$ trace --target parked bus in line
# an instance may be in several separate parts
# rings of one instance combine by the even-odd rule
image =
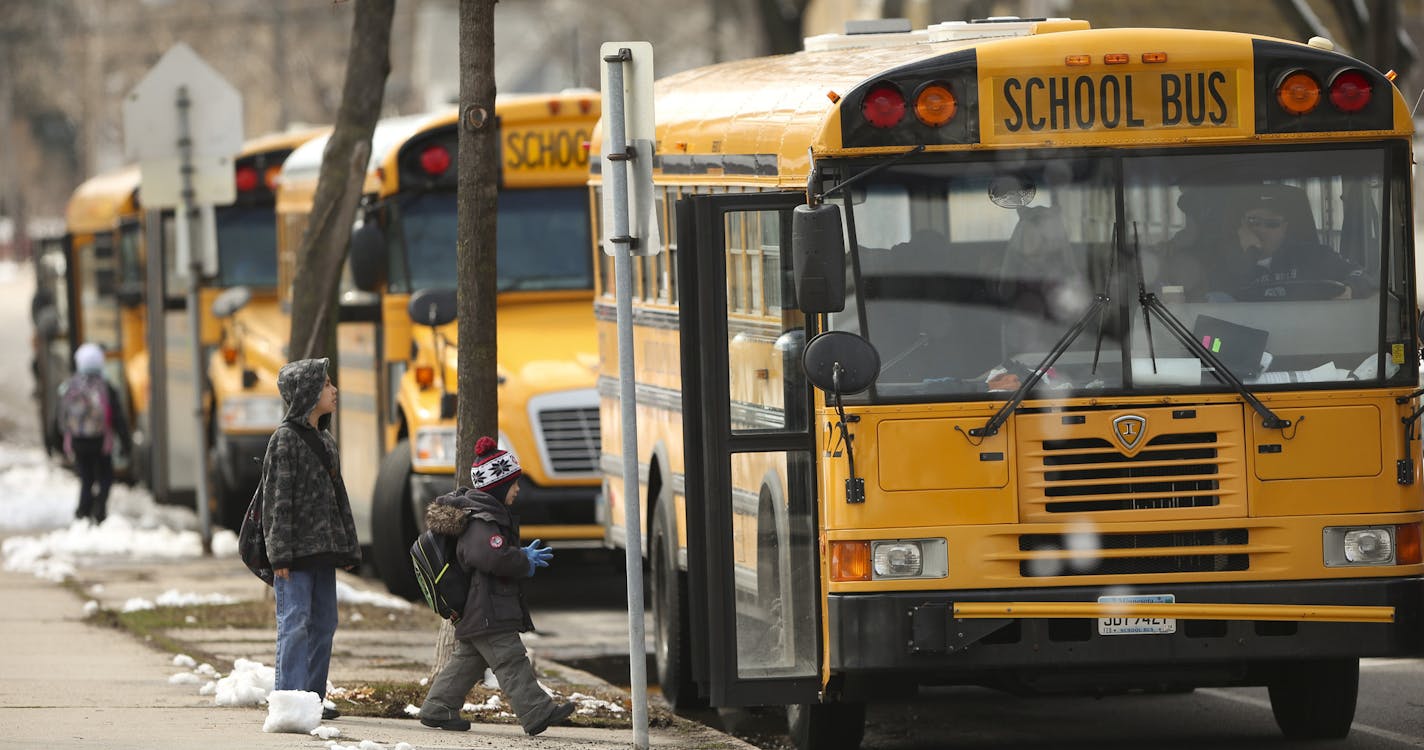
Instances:
[[[612,261],[597,254],[602,450],[609,540],[623,543],[624,503],[641,503],[649,558],[658,682],[673,705],[783,705],[798,748],[853,748],[861,742],[866,703],[914,696],[922,685],[976,684],[1030,693],[1266,685],[1278,727],[1290,739],[1340,738],[1351,730],[1362,657],[1418,657],[1424,650],[1417,320],[1411,211],[1410,108],[1385,75],[1319,41],[1309,45],[1243,33],[1165,29],[1092,29],[1083,20],[992,20],[909,31],[811,37],[802,53],[725,63],[674,75],[656,83],[655,193],[666,245],[661,254],[633,259],[637,404],[619,403]],[[637,407],[639,483],[623,486],[619,409]],[[595,202],[609,161],[593,161]]]
[[[218,207],[215,218],[220,268],[216,277],[203,283],[204,315],[216,321],[216,334],[210,342],[205,322],[205,343],[211,346],[205,377],[209,398],[207,439],[214,520],[236,532],[260,478],[261,461],[269,438],[286,412],[272,376],[271,362],[282,357],[281,351],[239,345],[249,330],[281,326],[277,305],[277,253],[276,182],[284,160],[298,147],[328,130],[307,128],[248,141],[235,165],[237,200],[232,206]]]
[[[457,113],[451,112],[385,122],[377,129],[358,227],[353,236],[349,284],[338,329],[338,383],[342,391],[337,417],[343,469],[360,537],[369,547],[376,572],[391,591],[414,599],[420,595],[410,567],[409,546],[422,527],[424,506],[454,488],[458,324],[455,319]],[[496,102],[502,157],[498,202],[499,443],[519,457],[523,470],[520,516],[524,534],[563,548],[602,548],[602,527],[598,519],[596,352],[591,306],[592,272],[586,250],[589,240],[586,144],[598,115],[598,96],[591,92],[502,96]],[[284,169],[279,195],[279,246],[293,249],[310,216],[323,145],[315,141],[294,154]],[[282,268],[295,268],[295,254],[287,249]],[[421,315],[415,321],[410,310],[421,304]]]
[[[108,374],[118,386],[130,424],[134,429],[134,457],[120,456],[120,473],[145,484],[160,502],[191,503],[195,495],[195,464],[209,458],[205,446],[221,432],[210,425],[202,435],[192,415],[195,393],[209,375],[193,378],[193,339],[186,314],[187,269],[173,264],[174,226],[172,211],[147,209],[141,202],[139,168],[128,167],[90,179],[77,188],[69,203],[64,247],[46,247],[42,253],[47,279],[63,274],[63,295],[57,287],[46,294],[56,307],[42,316],[56,321],[49,334],[51,355],[38,389],[52,418],[58,385],[69,371],[68,354],[87,340],[102,345],[109,360]],[[233,205],[214,208],[219,273],[201,284],[199,293],[201,345],[216,346],[220,330],[212,305],[227,288],[255,282],[276,262],[270,239],[264,244],[270,260],[263,262],[264,236],[274,225],[270,181],[285,154],[315,133],[298,131],[249,140],[234,161],[237,200]],[[219,495],[214,495],[214,511],[223,511]],[[56,426],[47,420],[46,431],[57,436]]]

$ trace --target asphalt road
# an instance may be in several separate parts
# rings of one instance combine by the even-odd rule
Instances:
[[[1188,694],[1093,697],[1019,697],[980,688],[927,688],[916,700],[870,707],[863,750],[1060,750],[1077,748],[1096,750],[1235,750],[1306,747],[1340,750],[1393,750],[1424,746],[1424,660],[1378,660],[1363,661],[1355,726],[1349,738],[1337,742],[1293,743],[1282,738],[1274,722],[1265,688],[1199,689]],[[579,649],[561,648],[557,658],[620,685],[627,685],[627,646],[626,586],[620,558],[581,558],[570,554],[529,586],[533,615],[538,627],[564,637],[571,628],[580,632]],[[784,733],[784,713],[771,709],[697,711],[686,715],[770,750],[790,748]],[[651,647],[651,621],[646,644]]]

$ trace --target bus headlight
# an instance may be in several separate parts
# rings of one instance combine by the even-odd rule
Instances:
[[[1400,527],[1392,526],[1372,526],[1368,527],[1327,527],[1324,531],[1324,561],[1327,567],[1367,566],[1396,565],[1397,540]]]
[[[871,543],[872,579],[942,578],[947,576],[947,542],[943,539],[921,539],[915,540],[876,541]]]
[[[413,466],[417,468],[453,468],[456,457],[456,430],[452,427],[436,427],[417,430],[415,434],[414,449],[412,458]]]
[[[274,431],[285,415],[286,406],[280,397],[262,396],[233,396],[224,400],[219,410],[219,423],[223,431]]]

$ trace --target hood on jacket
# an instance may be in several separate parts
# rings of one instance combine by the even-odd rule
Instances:
[[[305,423],[318,402],[327,379],[329,359],[324,358],[291,361],[279,370],[277,382],[279,392],[287,405],[287,410],[284,420]],[[319,427],[324,430],[329,422],[329,414],[322,417]]]
[[[453,492],[437,497],[426,509],[426,526],[433,532],[444,535],[457,536],[462,534],[472,517],[480,517],[488,521],[506,525],[510,524],[508,507],[487,493],[467,487],[461,487]]]

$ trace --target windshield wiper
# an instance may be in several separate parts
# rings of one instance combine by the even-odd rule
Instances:
[[[1082,332],[1093,317],[1105,309],[1111,300],[1105,293],[1098,293],[1089,307],[1079,319],[1060,338],[1028,378],[1022,382],[1009,399],[989,420],[984,426],[970,429],[967,433],[973,437],[984,437],[996,435],[1008,417],[1026,397],[1032,389]]]
[[[1133,223],[1133,248],[1136,264],[1139,303],[1142,307],[1147,338],[1154,374],[1156,370],[1155,350],[1151,333],[1150,314],[1155,314],[1171,333],[1189,350],[1208,363],[1216,376],[1227,384],[1251,406],[1262,418],[1264,427],[1271,429],[1285,429],[1293,423],[1277,415],[1256,397],[1250,390],[1220,359],[1189,331],[1181,321],[1151,292],[1146,289],[1136,223]]]

